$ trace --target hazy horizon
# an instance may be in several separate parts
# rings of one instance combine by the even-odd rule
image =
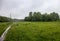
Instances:
[[[0,0],[0,14],[1,16],[5,16],[9,17],[11,12],[12,19],[13,18],[23,19],[26,15],[27,17],[30,11],[35,12],[35,11],[38,12],[38,11],[42,13],[48,12],[46,13],[53,12],[59,13],[60,16],[60,0]]]

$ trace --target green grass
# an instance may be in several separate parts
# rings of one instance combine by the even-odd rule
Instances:
[[[0,22],[0,37],[6,29],[8,27],[9,23],[5,22],[4,23]]]
[[[60,22],[22,22],[14,24],[7,34],[5,40],[6,41],[60,41]]]

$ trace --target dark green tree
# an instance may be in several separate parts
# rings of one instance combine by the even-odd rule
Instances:
[[[58,13],[53,12],[49,14],[51,15],[50,16],[53,22],[54,21],[59,20],[59,16]]]
[[[58,13],[53,12],[49,14],[46,13],[42,14],[39,12],[33,12],[35,13],[29,12],[29,16],[27,17],[25,17],[25,21],[54,21],[59,20],[59,16]]]

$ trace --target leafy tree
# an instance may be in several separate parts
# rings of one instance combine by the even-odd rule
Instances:
[[[49,14],[45,13],[46,14],[42,14],[39,12],[33,12],[35,13],[29,12],[29,16],[27,17],[25,17],[25,21],[54,21],[59,20],[59,16],[58,13],[53,12]]]
[[[50,14],[52,21],[54,21],[59,20],[59,16],[58,13],[53,12],[51,13]]]
[[[32,17],[32,12],[29,12],[29,17]]]
[[[29,12],[29,18],[28,16],[30,22],[31,20],[32,22],[32,12]]]
[[[48,21],[48,14],[46,13],[44,14],[42,14],[42,19],[40,20],[44,21]]]
[[[33,17],[34,21],[41,21],[41,13],[39,12],[34,12],[33,16],[34,18]]]

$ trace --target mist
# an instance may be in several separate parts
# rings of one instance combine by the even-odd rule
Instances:
[[[10,17],[10,13],[12,16],[12,18],[16,18],[21,19],[27,16],[28,16],[28,15],[30,11],[34,12],[37,11],[38,13],[38,11],[42,13],[48,12],[46,13],[55,12],[60,14],[60,0],[0,0],[0,14],[1,16],[5,16]]]

